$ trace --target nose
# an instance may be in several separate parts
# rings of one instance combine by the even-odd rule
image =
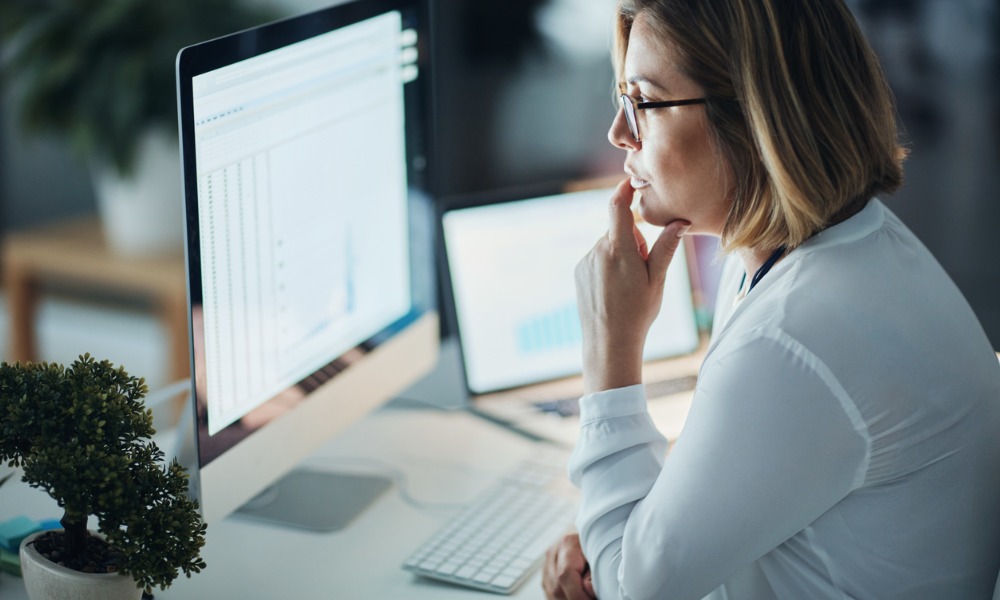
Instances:
[[[624,109],[619,107],[612,122],[611,126],[608,132],[608,139],[611,144],[616,147],[627,150],[638,150],[640,143],[636,142],[630,131],[625,118]]]

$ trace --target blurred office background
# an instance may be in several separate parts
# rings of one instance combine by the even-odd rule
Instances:
[[[608,53],[613,0],[433,0],[436,36],[431,41],[435,71],[435,145],[431,166],[436,195],[466,194],[500,187],[621,174],[622,153],[606,143],[606,130],[615,112],[610,95],[612,74]],[[1000,7],[996,0],[848,0],[880,56],[896,94],[905,137],[911,150],[905,187],[887,202],[930,248],[965,294],[986,329],[995,348],[1000,348],[1000,101]],[[62,139],[24,137],[5,89],[0,107],[0,236],[97,211],[89,173],[71,157]],[[130,303],[108,304],[98,291],[89,298],[67,297],[55,289],[39,311],[40,352],[45,359],[66,361],[85,350],[117,360],[155,384],[166,379],[163,327]],[[318,8],[328,3],[320,0],[246,0],[288,15]],[[0,312],[0,351],[4,348],[10,324]]]

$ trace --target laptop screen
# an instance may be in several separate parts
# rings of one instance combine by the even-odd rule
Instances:
[[[480,394],[578,374],[582,372],[582,341],[575,297],[574,267],[608,229],[608,202],[614,190],[600,189],[563,193],[445,211],[442,224],[447,267],[450,280],[454,312],[469,392]],[[689,353],[696,349],[699,341],[683,244],[668,270],[662,308],[647,337],[644,357],[648,360]],[[659,229],[640,222],[639,227],[651,244]]]

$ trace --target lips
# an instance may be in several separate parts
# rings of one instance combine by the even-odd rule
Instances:
[[[649,181],[641,178],[636,175],[632,169],[626,167],[625,171],[630,177],[630,183],[633,188],[637,190],[646,187],[650,185]]]

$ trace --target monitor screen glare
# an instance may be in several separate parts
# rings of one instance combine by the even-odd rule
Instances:
[[[412,206],[414,199],[413,165],[422,163],[413,99],[420,79],[417,0],[358,0],[184,49],[178,56],[178,86],[184,175],[200,498],[207,521],[227,515],[284,474],[329,438],[422,375],[434,363],[437,345],[436,318],[414,295]],[[323,505],[352,504],[335,501],[336,489],[314,494]],[[283,509],[301,514],[303,506]]]
[[[209,434],[213,435],[407,313],[410,307],[407,208],[399,12],[388,13],[193,78],[204,319],[204,340]]]

